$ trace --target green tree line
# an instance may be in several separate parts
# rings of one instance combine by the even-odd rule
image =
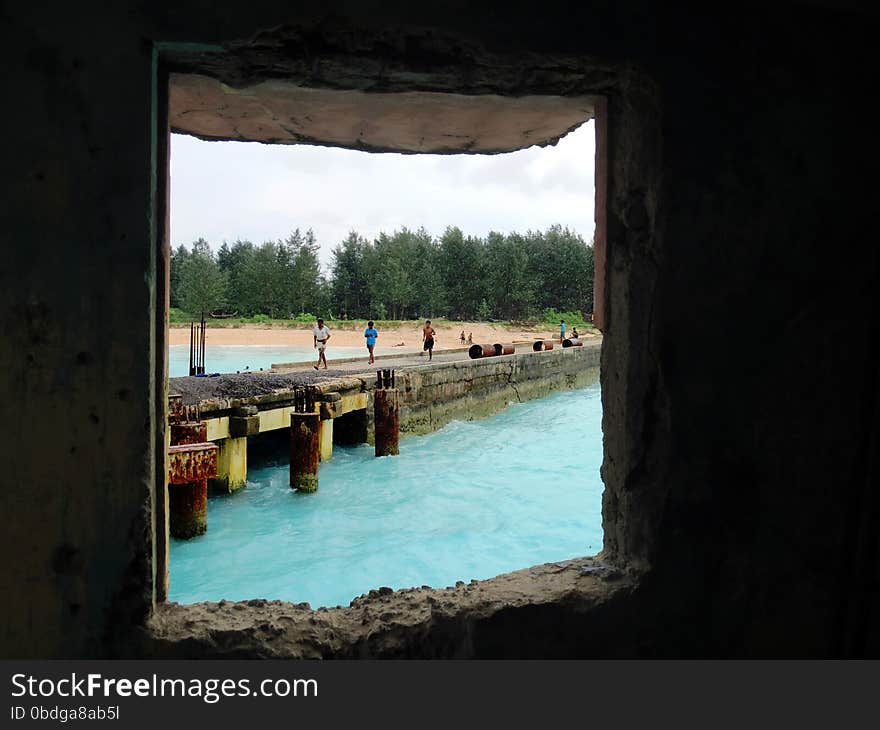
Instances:
[[[297,229],[285,240],[257,244],[240,240],[230,245],[224,242],[215,255],[204,238],[173,251],[171,261],[171,304],[194,316],[221,310],[243,316],[266,315],[272,318],[289,318],[301,313],[320,314],[326,318],[405,319],[428,317],[464,320],[524,320],[540,316],[546,309],[589,314],[593,307],[593,248],[581,236],[557,224],[544,231],[503,234],[491,231],[485,238],[465,236],[459,228],[449,226],[441,237],[434,237],[423,228],[415,231],[405,228],[368,240],[354,231],[333,249],[329,273],[322,272],[318,258],[318,245],[311,229],[304,233]]]

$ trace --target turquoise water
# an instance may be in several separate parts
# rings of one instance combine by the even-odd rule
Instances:
[[[269,369],[272,363],[317,361],[316,349],[306,346],[223,346],[215,345],[206,347],[205,359],[206,373],[233,373],[247,369],[252,370]],[[187,376],[189,372],[189,345],[175,345],[169,347],[169,377]],[[332,362],[333,358],[344,358],[368,355],[365,347],[334,347],[327,350],[328,362]]]
[[[172,541],[170,565],[170,600],[187,603],[205,600],[264,598],[311,602],[312,607],[346,605],[355,597],[375,587],[450,586],[458,580],[483,579],[532,565],[592,554],[602,549],[600,464],[602,449],[600,385],[568,392],[513,406],[490,419],[452,423],[433,434],[400,440],[400,456],[375,459],[372,446],[335,447],[333,458],[320,466],[318,492],[303,495],[290,490],[287,460],[249,470],[247,487],[235,495],[209,498],[207,534],[189,541]]]

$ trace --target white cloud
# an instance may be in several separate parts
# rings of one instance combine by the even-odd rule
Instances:
[[[484,236],[490,229],[504,232],[543,229],[557,222],[570,227],[589,240],[593,233],[594,124],[590,122],[565,136],[556,146],[498,155],[423,155],[373,154],[333,148],[229,142],[206,142],[182,135],[171,136],[171,234],[173,247],[204,236],[214,248],[240,238],[258,242],[286,237],[294,228],[313,229],[321,248],[321,260],[326,266],[332,249],[353,229],[368,238],[405,226],[412,228],[423,226],[437,236],[449,225],[459,226],[467,235]]]

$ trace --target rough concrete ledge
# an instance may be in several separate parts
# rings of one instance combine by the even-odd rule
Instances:
[[[295,396],[297,385],[278,380],[279,376],[261,374],[249,377],[244,384],[236,383],[235,395],[225,396],[212,394],[201,398],[194,386],[202,384],[188,382],[177,378],[172,391],[183,396],[184,404],[198,404],[201,418],[212,418],[228,415],[231,410],[245,406],[255,406],[260,410],[269,410],[280,407],[292,401]],[[319,397],[331,392],[361,392],[366,388],[367,378],[355,375],[347,377],[335,377],[316,382],[302,383],[313,387]],[[222,387],[225,383],[217,377],[216,382]],[[254,394],[248,394],[247,389],[252,386]],[[223,376],[230,379],[236,376]]]
[[[160,605],[146,627],[144,655],[160,658],[439,658],[609,656],[625,654],[627,649],[608,643],[616,632],[603,630],[606,625],[618,625],[627,618],[620,613],[620,606],[636,587],[636,579],[599,559],[590,557],[540,565],[481,581],[461,582],[447,589],[415,588],[395,591],[381,587],[353,600],[349,607],[311,609],[308,605],[258,599],[240,602],[199,603],[186,606],[173,603]]]
[[[594,101],[592,97],[549,95],[504,96],[491,94],[470,95],[412,91],[390,93],[308,87],[279,78],[236,89],[204,75],[193,74],[172,74],[170,86],[170,125],[174,131],[188,133],[203,139],[249,140],[270,143],[315,144],[363,150],[437,154],[461,152],[494,154],[523,149],[533,145],[555,144],[566,133],[593,117]]]

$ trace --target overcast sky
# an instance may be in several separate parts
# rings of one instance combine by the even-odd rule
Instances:
[[[329,263],[331,250],[353,229],[368,239],[404,226],[414,229],[422,226],[438,237],[449,224],[460,227],[466,235],[484,236],[491,230],[506,232],[544,229],[556,222],[569,227],[589,241],[593,234],[594,156],[594,123],[589,122],[562,139],[555,147],[533,148],[501,155],[412,155],[368,153],[324,147],[231,142],[206,142],[182,135],[172,135],[171,160],[171,238],[173,247],[205,237],[215,250],[224,242],[246,239],[256,243],[284,238],[295,228],[314,229],[325,268]]]

